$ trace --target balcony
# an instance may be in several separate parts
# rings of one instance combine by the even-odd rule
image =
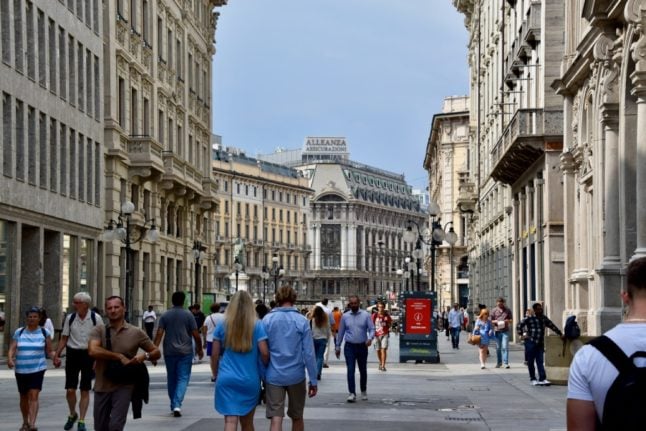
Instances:
[[[532,0],[526,22],[523,29],[522,35],[522,39],[534,49],[541,40],[541,1]]]
[[[533,164],[541,158],[546,151],[562,151],[562,138],[563,116],[562,111],[545,111],[541,109],[521,109],[516,112],[491,152],[493,169],[491,175],[494,179],[510,185],[515,183]]]
[[[468,172],[459,172],[459,177],[458,196],[456,202],[456,206],[461,213],[471,213],[475,212],[476,202],[477,204],[477,194],[475,188],[475,183],[470,180]]]
[[[162,156],[164,164],[164,172],[162,176],[162,187],[167,190],[176,189],[176,194],[181,196],[187,193],[189,189],[200,196],[204,196],[204,192],[202,184],[202,176],[199,171],[185,161],[180,159],[176,154],[171,151],[163,151]]]
[[[162,174],[164,171],[164,164],[162,156],[162,146],[156,140],[149,136],[130,136],[127,141],[127,151],[132,170],[139,176],[143,178],[148,178],[157,174]]]

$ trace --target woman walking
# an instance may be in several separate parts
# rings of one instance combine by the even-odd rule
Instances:
[[[10,369],[15,368],[15,376],[20,396],[20,408],[23,419],[23,424],[19,431],[36,431],[37,429],[35,425],[39,407],[39,394],[42,389],[43,380],[47,364],[46,360],[47,356],[53,356],[50,333],[39,325],[41,315],[39,307],[33,307],[26,312],[26,326],[16,330],[9,348],[7,363]]]
[[[479,356],[481,367],[481,369],[485,369],[486,360],[488,355],[488,346],[490,341],[490,337],[493,337],[493,331],[490,319],[489,318],[489,311],[485,308],[481,310],[481,311],[479,316],[474,325],[473,335],[480,335],[479,352]]]
[[[310,325],[314,342],[315,354],[317,365],[317,380],[321,380],[322,369],[324,360],[324,353],[329,339],[331,335],[331,328],[328,316],[321,306],[316,306],[313,311],[310,317]]]
[[[261,378],[260,363],[267,365],[269,361],[269,353],[266,334],[263,326],[257,318],[252,299],[246,291],[238,291],[233,297],[227,308],[226,316],[223,324],[216,326],[213,336],[211,363],[211,371],[216,383],[215,394],[215,409],[225,417],[225,431],[235,431],[240,421],[242,431],[254,431],[253,419],[260,392],[260,382]]]

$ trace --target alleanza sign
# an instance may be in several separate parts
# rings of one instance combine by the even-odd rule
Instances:
[[[347,153],[347,144],[345,138],[341,137],[308,137],[305,141],[304,153]]]

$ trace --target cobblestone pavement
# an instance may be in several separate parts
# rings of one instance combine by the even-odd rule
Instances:
[[[305,412],[306,429],[317,431],[367,430],[378,431],[443,429],[448,430],[513,430],[517,431],[564,430],[566,388],[562,386],[534,387],[530,385],[526,367],[522,365],[523,355],[520,346],[512,346],[510,357],[511,369],[495,369],[495,359],[491,360],[485,370],[480,369],[477,357],[477,349],[464,343],[464,332],[460,350],[454,350],[444,336],[439,337],[441,364],[398,363],[397,337],[392,338],[387,372],[379,372],[375,353],[372,348],[369,359],[368,392],[369,400],[349,404],[345,402],[347,392],[345,364],[330,355],[330,368],[325,369],[317,397],[308,400]],[[223,430],[223,418],[213,409],[213,385],[210,381],[208,364],[204,361],[194,367],[181,418],[171,418],[166,392],[164,364],[149,368],[151,375],[151,402],[144,407],[143,419],[135,420],[129,417],[126,430],[189,431]],[[37,426],[42,431],[61,430],[66,418],[66,404],[64,396],[64,371],[49,369],[46,374]],[[18,430],[21,424],[16,386],[13,374],[3,362],[0,374],[0,430]],[[260,430],[270,428],[262,406],[255,411],[255,426]],[[283,429],[290,430],[291,422],[286,418]],[[93,430],[90,407],[88,428]]]

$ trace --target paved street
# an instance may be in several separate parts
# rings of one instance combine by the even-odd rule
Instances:
[[[565,430],[565,400],[566,388],[561,386],[541,387],[530,387],[526,368],[522,365],[523,353],[516,345],[511,354],[512,369],[492,369],[480,370],[476,348],[466,344],[463,332],[461,349],[454,352],[444,336],[440,337],[441,364],[399,364],[396,346],[391,347],[388,372],[377,371],[376,356],[371,348],[368,382],[369,400],[350,404],[344,402],[347,395],[344,362],[333,359],[330,369],[325,369],[318,396],[308,401],[305,413],[307,430],[409,430],[413,431],[433,429],[452,430]],[[136,421],[129,418],[127,430],[185,431],[223,430],[223,419],[213,410],[213,391],[207,363],[194,365],[192,380],[185,401],[182,418],[170,418],[165,386],[164,366],[151,367],[151,403],[144,407],[143,418]],[[38,423],[40,431],[61,430],[66,416],[63,370],[48,370],[41,398],[41,407]],[[21,422],[18,406],[18,397],[13,373],[3,364],[0,377],[0,430],[17,430]],[[264,407],[259,407],[256,412],[255,424],[258,430],[268,429],[268,422],[264,417]],[[286,419],[284,429],[289,430],[292,424]],[[496,363],[490,360],[491,368]]]

